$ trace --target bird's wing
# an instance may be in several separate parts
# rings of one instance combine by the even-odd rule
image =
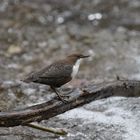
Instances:
[[[43,68],[43,69],[40,70],[36,72],[33,72],[26,77],[23,81],[26,82],[33,82],[37,81],[41,79],[46,79],[46,78],[50,79],[59,78],[57,79],[62,78],[69,77],[71,75],[72,69],[72,65],[67,65],[63,63],[59,62],[61,63],[56,62],[58,63],[53,63],[53,64]]]
[[[43,78],[53,78],[66,77],[70,76],[72,71],[72,66],[70,65],[59,63],[55,64],[53,64],[48,67],[43,69],[41,72],[40,76],[38,77]]]

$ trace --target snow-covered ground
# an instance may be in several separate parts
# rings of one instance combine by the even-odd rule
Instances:
[[[60,119],[63,119],[69,122],[73,122],[77,120],[78,119],[82,122],[76,126],[75,127],[82,129],[82,131],[80,130],[82,136],[86,139],[95,139],[96,135],[96,139],[107,140],[139,140],[140,138],[140,119],[139,121],[140,115],[140,106],[139,101],[140,103],[140,98],[130,98],[116,97],[112,97],[110,98],[101,100],[93,102],[84,106],[84,107],[77,108],[67,112],[59,116]],[[67,136],[70,137],[79,134],[79,130],[75,128],[73,128],[77,130],[75,131],[73,130],[70,135]],[[89,128],[91,129],[89,133]]]

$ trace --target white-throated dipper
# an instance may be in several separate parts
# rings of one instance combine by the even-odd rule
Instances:
[[[38,71],[34,72],[28,76],[28,77],[23,80],[25,82],[33,82],[42,84],[49,85],[53,91],[57,94],[61,101],[66,102],[59,93],[56,89],[56,88],[60,87],[73,79],[76,75],[78,71],[81,60],[83,58],[89,57],[89,55],[78,54],[77,52],[77,54],[73,54],[68,56],[64,59],[63,60],[59,60],[46,67],[43,68]]]

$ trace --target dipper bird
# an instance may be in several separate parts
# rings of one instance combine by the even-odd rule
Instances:
[[[88,55],[78,54],[77,52],[77,54],[73,54],[68,56],[64,59],[63,60],[59,60],[55,62],[50,65],[43,68],[38,71],[34,72],[27,77],[22,81],[27,82],[33,82],[42,84],[49,85],[53,91],[57,94],[59,98],[62,102],[66,102],[59,93],[56,88],[60,87],[73,79],[76,75],[78,71],[80,63],[82,58],[86,58],[90,56]]]

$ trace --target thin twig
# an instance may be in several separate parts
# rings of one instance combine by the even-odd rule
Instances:
[[[54,133],[52,134],[64,135],[62,136],[67,135],[68,132],[65,130],[61,128],[51,128],[45,127],[41,125],[39,125],[35,123],[28,123],[30,124],[26,124],[25,126],[32,127],[33,128],[47,132]]]

